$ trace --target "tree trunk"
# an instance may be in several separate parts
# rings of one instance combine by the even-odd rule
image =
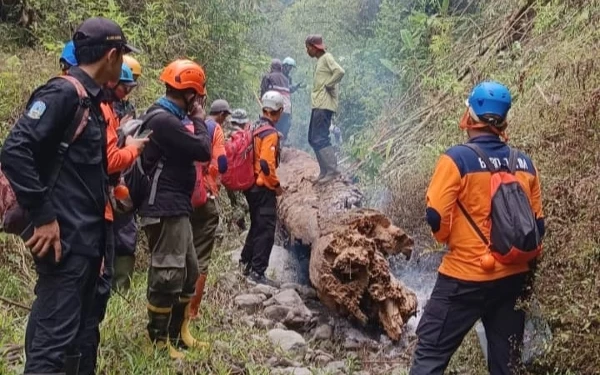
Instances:
[[[417,302],[416,295],[391,274],[386,256],[402,253],[409,259],[414,241],[379,211],[361,208],[362,195],[356,187],[340,179],[321,186],[313,186],[311,181],[318,173],[318,165],[306,152],[284,148],[278,173],[286,192],[278,201],[279,220],[292,241],[311,246],[309,275],[321,301],[329,308],[342,314],[351,315],[363,324],[378,322],[392,340],[399,340],[407,320],[416,314]]]

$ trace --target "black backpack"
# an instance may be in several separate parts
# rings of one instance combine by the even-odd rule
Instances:
[[[121,180],[127,187],[129,191],[129,200],[125,201],[117,201],[115,211],[119,214],[124,214],[138,210],[147,198],[151,206],[154,203],[157,190],[158,180],[163,169],[164,165],[164,158],[160,158],[158,162],[149,170],[144,169],[143,154],[138,157],[133,165],[121,174]],[[146,113],[139,118],[131,121],[138,121],[133,137],[138,137],[146,130],[148,122],[157,115],[166,111],[160,108]]]
[[[491,181],[491,204],[490,215],[491,227],[489,240],[483,233],[471,217],[462,203],[458,202],[458,206],[483,242],[489,247],[494,258],[502,264],[515,264],[526,263],[534,259],[540,254],[542,249],[541,238],[534,213],[529,200],[521,185],[515,175],[517,166],[518,152],[511,148],[507,167],[496,167],[480,147],[472,143],[462,145],[474,151],[485,164],[488,171],[492,174]]]

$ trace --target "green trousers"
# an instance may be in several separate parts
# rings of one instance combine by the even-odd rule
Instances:
[[[219,215],[215,199],[209,198],[203,206],[195,208],[190,217],[190,222],[192,227],[193,237],[193,242],[198,263],[199,274],[204,274],[208,272],[211,256],[215,241],[215,235],[219,222]]]

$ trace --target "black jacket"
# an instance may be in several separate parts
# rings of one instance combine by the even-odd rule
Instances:
[[[188,215],[192,212],[191,197],[194,189],[196,177],[194,161],[206,162],[211,160],[211,142],[206,127],[202,121],[194,120],[194,134],[187,130],[182,123],[182,120],[170,112],[162,112],[151,118],[146,126],[153,131],[149,141],[142,154],[142,160],[145,171],[150,171],[154,169],[158,162],[162,159],[164,163],[163,169],[157,181],[157,190],[154,203],[150,205],[147,198],[138,211],[141,216],[154,217],[166,217]],[[160,108],[165,109],[156,104],[148,109],[148,113]]]
[[[33,222],[36,227],[58,220],[63,254],[73,253],[94,257],[103,256],[105,247],[106,225],[104,216],[108,193],[107,159],[106,154],[106,125],[99,107],[102,95],[100,86],[80,68],[72,67],[69,74],[81,81],[90,98],[90,116],[86,128],[67,151],[61,172],[53,191],[50,195],[47,184],[56,157],[59,144],[68,126],[72,123],[79,101],[76,89],[70,82],[60,79],[53,79],[33,92],[24,114],[20,117],[6,139],[0,155],[2,170],[11,184],[19,204],[28,211]]]
[[[268,90],[273,90],[281,92],[284,91],[289,92],[289,88],[290,84],[288,78],[283,74],[282,70],[281,63],[274,60],[271,66],[271,71],[262,78],[261,85],[261,98]]]

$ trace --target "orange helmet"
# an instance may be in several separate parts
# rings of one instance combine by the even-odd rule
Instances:
[[[141,76],[142,74],[142,68],[140,64],[136,59],[129,55],[124,55],[123,57],[123,61],[132,71],[135,77],[136,76]]]
[[[162,72],[159,78],[161,81],[178,90],[192,89],[199,95],[206,95],[206,80],[204,70],[199,65],[192,61],[187,59],[178,59],[169,64]]]

